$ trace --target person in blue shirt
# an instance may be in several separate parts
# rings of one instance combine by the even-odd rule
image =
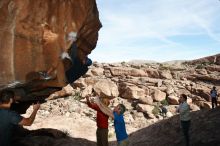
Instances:
[[[217,102],[218,94],[215,86],[213,86],[212,90],[210,92],[211,99],[212,105],[212,109],[216,108],[217,106]]]
[[[11,138],[14,127],[19,125],[22,126],[28,126],[32,125],[38,110],[39,110],[40,106],[40,104],[37,104],[33,105],[33,111],[29,118],[25,118],[21,116],[17,113],[15,112],[10,110],[10,108],[14,98],[14,92],[13,92],[9,90],[3,90],[0,94],[0,146],[10,146],[11,144]]]
[[[118,144],[118,146],[128,146],[129,144],[128,136],[126,131],[125,120],[124,122],[124,117],[123,115],[126,109],[124,105],[123,104],[119,104],[115,107],[113,111],[107,107],[98,100],[96,98],[96,103],[99,107],[103,113],[104,113],[110,117],[114,120],[114,124],[116,136]]]
[[[126,130],[124,119],[123,115],[126,109],[124,105],[123,104],[119,104],[114,108],[113,115],[111,116],[114,120],[114,124],[116,135],[117,140],[118,142],[118,146],[128,146],[129,142],[128,141],[128,136]]]

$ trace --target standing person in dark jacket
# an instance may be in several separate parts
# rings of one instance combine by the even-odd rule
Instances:
[[[97,128],[96,134],[97,140],[97,146],[108,146],[108,122],[109,116],[105,114],[102,112],[97,104],[90,101],[89,97],[88,96],[86,97],[88,106],[93,109],[97,111],[97,118],[96,116]],[[110,102],[109,101],[107,98],[101,98],[101,102],[105,105],[108,106]]]

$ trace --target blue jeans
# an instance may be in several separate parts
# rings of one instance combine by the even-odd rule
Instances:
[[[118,142],[117,146],[128,146],[129,145],[129,141],[127,137],[126,139],[119,141]]]
[[[212,109],[216,108],[217,106],[217,98],[212,97]],[[215,106],[214,107],[214,105],[215,105]]]

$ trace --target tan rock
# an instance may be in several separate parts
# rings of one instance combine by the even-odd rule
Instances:
[[[206,69],[209,71],[213,71],[211,72],[216,71],[220,72],[220,66],[215,65],[213,66],[206,66]]]
[[[150,83],[154,83],[158,85],[162,85],[162,80],[160,79],[158,79],[146,77],[145,80],[145,81]]]
[[[163,83],[162,84],[162,80],[159,80],[157,84],[158,87],[161,87]]]
[[[85,77],[93,77],[94,76],[92,72],[91,73],[91,69],[90,68],[84,76]]]
[[[196,69],[196,72],[199,74],[203,75],[207,75],[207,73],[206,69]]]
[[[183,89],[178,89],[176,92],[179,94],[177,95],[186,94],[189,98],[191,95],[191,93],[187,90],[185,88]]]
[[[85,84],[85,79],[83,78],[81,78],[77,80],[72,84],[74,88],[75,87],[76,89],[76,87],[83,88],[87,86],[86,82]]]
[[[148,74],[149,77],[154,78],[159,78],[160,76],[157,69],[148,68],[143,70]]]
[[[99,80],[103,80],[101,79],[100,78],[95,76],[96,77],[88,77],[84,79],[84,82],[86,86],[90,86],[88,85],[94,86]]]
[[[166,115],[168,118],[172,117],[174,115],[172,113],[168,111]]]
[[[211,103],[209,102],[203,102],[203,108],[207,109],[211,109]]]
[[[91,94],[92,92],[93,87],[90,85],[91,86],[87,86],[83,91],[82,89],[81,95],[83,98],[87,95]]]
[[[92,68],[91,71],[94,76],[102,76],[104,73],[104,69],[102,68]]]
[[[136,108],[138,111],[147,112],[148,114],[152,114],[152,110],[154,109],[154,106],[142,104],[138,104],[136,107]]]
[[[199,106],[198,106],[194,104],[188,104],[190,105],[190,109],[193,111],[196,111],[200,110]]]
[[[166,99],[166,93],[159,90],[154,90],[153,94],[152,95],[153,100],[156,101],[161,101],[165,99]]]
[[[73,89],[73,87],[69,84],[65,86],[60,90],[55,92],[49,95],[50,96],[46,98],[46,100],[50,100],[62,97],[67,96],[74,95],[75,93],[75,89]]]
[[[177,112],[176,113],[177,109],[177,107],[180,105],[169,105],[168,107],[167,105],[167,110],[171,112],[172,114],[176,114]]]
[[[173,93],[174,91],[173,87],[172,86],[168,86],[166,90],[166,93],[169,95]]]
[[[177,96],[171,95],[172,96],[168,96],[167,99],[169,104],[174,105],[178,105],[179,103],[179,98]]]
[[[152,100],[151,96],[144,96],[146,97],[142,97],[138,100],[141,100],[139,101],[145,104],[152,105],[153,103],[153,98]]]
[[[196,88],[193,90],[197,92],[197,96],[198,95],[207,101],[210,101],[210,89],[204,86],[201,86]]]
[[[105,96],[112,98],[117,97],[119,94],[118,88],[116,84],[110,80],[104,79],[99,80],[96,84],[95,82],[94,88],[93,86],[95,92],[100,96],[103,97],[107,97]]]
[[[137,99],[144,98],[146,96],[145,91],[145,90],[138,87],[134,85],[132,86],[127,86],[124,88],[124,92],[119,94],[121,94],[121,97],[128,99]]]
[[[110,69],[112,76],[117,76],[128,75],[136,77],[146,77],[148,76],[147,73],[146,74],[143,70],[139,69],[132,68],[120,67],[114,67],[110,68]]]
[[[188,97],[187,99],[187,103],[190,104],[192,104],[192,98]]]
[[[168,70],[162,70],[164,71],[160,71],[160,76],[165,79],[172,79],[173,78],[170,71]]]

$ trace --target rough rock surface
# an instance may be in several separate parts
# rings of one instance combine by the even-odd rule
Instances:
[[[98,38],[98,32],[101,26],[99,19],[99,16],[95,0],[66,0],[64,1],[56,0],[0,0],[0,54],[2,55],[0,59],[0,66],[1,70],[0,75],[0,81],[3,85],[15,80],[24,81],[34,77],[34,72],[49,70],[49,68],[54,67],[58,64],[61,52],[65,50],[67,46],[67,35],[71,32],[77,32],[77,38],[78,56],[82,61],[95,48]],[[57,79],[47,86],[62,86],[64,83],[64,77],[65,77],[63,64],[57,66]]]

